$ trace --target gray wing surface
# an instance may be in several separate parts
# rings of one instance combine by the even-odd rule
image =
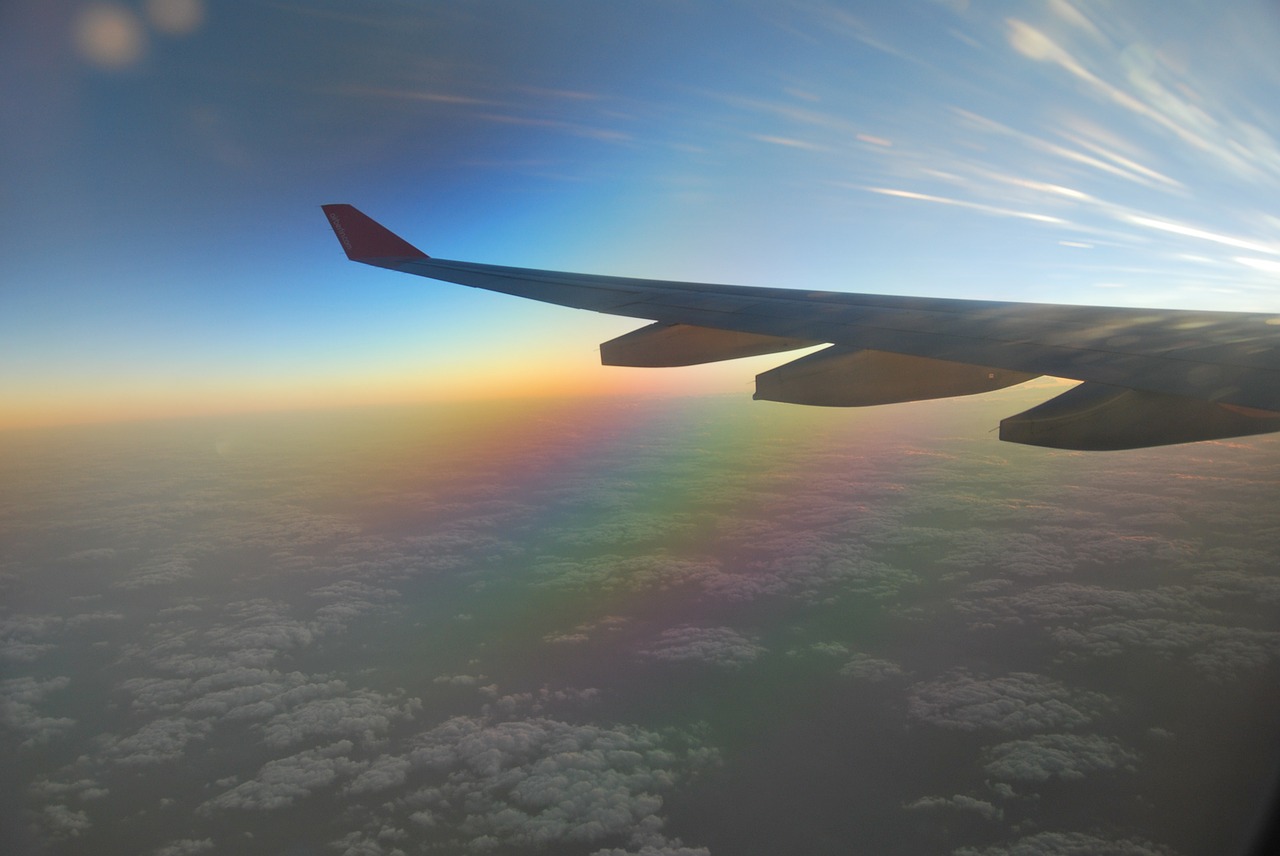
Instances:
[[[322,206],[349,259],[379,267],[559,305],[646,320],[651,324],[601,345],[602,361],[610,365],[655,366],[687,365],[822,345],[829,346],[757,376],[756,399],[831,406],[862,406],[981,393],[1045,375],[1082,381],[1078,386],[1035,408],[1001,420],[1000,439],[1034,445],[1085,450],[1123,449],[1280,431],[1280,317],[1266,314],[1133,309],[860,294],[650,280],[515,268],[431,258],[348,204]]]

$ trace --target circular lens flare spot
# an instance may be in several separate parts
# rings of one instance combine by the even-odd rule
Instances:
[[[108,68],[124,68],[137,62],[146,50],[146,35],[140,22],[133,13],[122,7],[109,4],[95,4],[86,7],[77,15],[73,27],[73,35],[76,48],[83,58],[97,65]]]
[[[149,20],[156,30],[171,35],[188,35],[200,27],[204,20],[205,10],[202,0],[147,0],[146,9]]]

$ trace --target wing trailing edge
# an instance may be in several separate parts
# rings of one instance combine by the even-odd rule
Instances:
[[[1280,431],[1280,317],[1270,314],[1113,308],[912,297],[651,280],[516,268],[431,258],[351,205],[321,206],[348,259],[392,270],[574,308],[648,320],[654,323],[600,345],[605,365],[680,366],[831,345],[757,376],[755,399],[828,406],[861,406],[982,393],[1046,375],[1084,382],[1060,396],[1000,422],[1000,439],[1024,444],[1078,450],[1127,449]]]

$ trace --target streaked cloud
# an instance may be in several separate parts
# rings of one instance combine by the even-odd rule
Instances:
[[[501,103],[493,100],[460,94],[425,90],[391,89],[350,84],[345,84],[330,91],[334,94],[359,98],[380,98],[422,102],[447,105],[491,107]]]
[[[751,138],[758,141],[778,146],[816,152],[825,151],[826,147],[800,139],[760,134],[751,134]]]
[[[1243,177],[1266,178],[1274,182],[1280,165],[1280,152],[1269,134],[1252,124],[1229,114],[1212,116],[1206,106],[1211,101],[1193,88],[1195,84],[1170,69],[1160,52],[1139,41],[1119,52],[1109,45],[1108,56],[1120,58],[1114,73],[1124,84],[1108,81],[1106,72],[1090,69],[1088,61],[1080,58],[1039,29],[1021,20],[1011,18],[1006,21],[1008,42],[1017,52],[1033,60],[1055,64],[1083,82],[1106,100],[1164,129],[1182,143],[1234,174]],[[1100,35],[1095,28],[1088,28],[1091,35]]]
[[[1280,254],[1280,245],[1260,243],[1252,240],[1217,233],[1186,224],[1150,217],[1130,214],[1124,217],[1129,222],[1147,228],[1256,252]]]
[[[899,189],[871,187],[860,188],[872,193],[906,199],[917,200],[970,209],[997,216],[1011,217],[1052,224],[1061,224],[1067,222],[1061,218],[1035,212],[1021,211],[975,202]]]

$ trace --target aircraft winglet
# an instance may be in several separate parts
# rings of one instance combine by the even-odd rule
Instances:
[[[429,258],[427,255],[349,204],[327,204],[321,206],[334,232],[350,260],[366,262],[376,259],[416,259]]]

